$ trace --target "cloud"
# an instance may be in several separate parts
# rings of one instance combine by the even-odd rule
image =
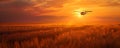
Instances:
[[[62,9],[64,7],[64,4],[69,3],[69,0],[14,0],[15,1],[9,2],[9,3],[0,4],[0,8],[2,8],[2,9],[0,9],[0,10],[6,10],[6,9],[8,10],[9,8],[11,8],[8,12],[13,12],[14,11],[14,8],[19,11],[19,10],[23,10],[23,12],[29,12],[29,14],[33,14],[33,16],[41,16],[41,15],[51,15],[51,13],[53,14],[53,12],[59,12],[59,11],[62,11],[58,9]],[[13,10],[13,11],[10,11],[10,10]],[[13,8],[13,9],[12,9]]]
[[[0,0],[1,1],[10,1],[8,0]]]
[[[83,6],[97,6],[104,7],[107,6],[105,7],[111,6],[115,6],[113,7],[117,6],[120,6],[120,0],[78,0],[80,1],[75,0],[78,2],[74,3],[74,5]]]
[[[30,13],[24,11],[24,7],[25,8],[29,6],[31,5],[29,4],[28,3],[16,0],[14,0],[14,1],[6,3],[4,3],[0,4],[0,13],[1,11],[0,16],[15,16],[19,15],[23,16],[21,15],[25,16],[26,13],[26,15]]]
[[[50,0],[52,1],[48,0],[43,1],[45,0],[5,0],[7,1],[3,0],[5,1],[0,1],[0,16],[0,20],[1,24],[3,22],[57,22],[57,20],[62,20],[67,18],[65,17],[61,16],[63,17],[59,17],[52,15],[54,16],[50,16],[48,13],[48,16],[43,15],[40,14],[46,14],[47,15],[47,13],[55,12],[59,10],[49,9],[50,8],[55,8],[62,7],[63,3],[64,5],[64,0]],[[4,2],[4,3],[1,3],[2,2]],[[6,4],[5,2],[7,2]]]
[[[67,21],[64,19],[70,19],[66,16],[23,16],[17,15],[19,16],[0,16],[0,23],[7,23],[11,22],[14,23],[51,23],[60,22]]]
[[[8,16],[6,15],[11,16],[14,14],[14,16],[20,15],[23,16],[26,14],[27,15],[28,14],[32,16],[37,16],[39,13],[39,15],[45,13],[53,12],[55,10],[49,10],[45,8],[47,7],[40,7],[42,6],[38,7],[35,7],[33,6],[38,4],[39,3],[35,3],[39,0],[34,1],[32,0],[15,0],[13,1],[8,3],[4,3],[0,4],[0,13],[1,11],[0,16],[4,16],[4,15]],[[40,4],[40,0],[39,1]],[[47,8],[49,8],[48,6]]]
[[[39,3],[37,4],[36,5],[40,4],[39,5],[39,7],[42,3],[42,7],[62,7],[63,5],[64,4],[68,2],[70,0],[36,0],[36,3]]]
[[[108,0],[99,5],[105,7],[105,6],[108,7],[106,6],[116,7],[120,7],[120,0]]]
[[[114,22],[120,22],[120,16],[112,16],[114,17],[108,16],[103,16],[105,17],[98,16],[100,17],[95,17],[95,19],[99,20],[105,22],[103,21]]]

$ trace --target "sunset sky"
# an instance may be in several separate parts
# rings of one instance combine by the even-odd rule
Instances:
[[[119,23],[120,21],[120,0],[0,0],[0,23]],[[94,11],[92,12],[91,12],[83,16],[82,17],[79,13],[73,12],[76,11],[80,11],[78,12],[85,11]]]

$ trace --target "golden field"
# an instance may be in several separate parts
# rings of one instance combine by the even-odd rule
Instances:
[[[55,25],[49,26],[0,26],[0,48],[120,48],[120,24],[116,24],[118,25],[91,25],[75,26],[69,26],[59,25],[53,26]]]

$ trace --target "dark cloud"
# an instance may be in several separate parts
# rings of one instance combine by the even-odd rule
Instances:
[[[29,8],[30,8],[32,9],[28,11],[30,12],[32,10],[33,12],[33,10],[37,12],[44,13],[55,11],[56,10],[49,10],[47,9],[46,11],[46,8],[53,7],[57,6],[57,7],[62,5],[63,4],[63,0],[55,0],[57,1],[53,0],[49,1],[47,0],[43,1],[45,0],[34,0],[36,1],[30,0],[15,0],[13,1],[8,3],[4,3],[0,4],[0,10],[4,11],[13,12],[15,8],[17,12],[17,10],[20,11],[18,10],[23,10]],[[45,2],[47,3],[42,6],[35,7],[33,6],[38,5],[44,3]],[[12,10],[12,8],[13,8],[13,9]],[[8,9],[9,9],[9,10],[8,11]],[[11,10],[13,11],[10,11]]]
[[[8,0],[0,0],[1,1],[10,1]]]
[[[62,3],[63,5],[62,0],[59,0],[57,3],[55,0],[53,1],[54,0],[50,1],[46,1],[47,3],[43,5],[45,6],[42,6],[34,7],[34,5],[40,4],[44,2],[45,1],[39,0],[34,1],[32,0],[13,0],[15,1],[8,0],[5,1],[1,1],[4,2],[8,3],[4,3],[0,3],[0,23],[13,22],[39,22],[43,23],[48,22],[57,22],[59,20],[60,21],[67,18],[68,17],[65,17],[61,16],[63,17],[59,16],[60,17],[54,16],[36,16],[36,14],[33,14],[36,12],[40,14],[52,12],[55,12],[55,10],[50,10],[44,8],[54,7],[57,7],[62,5]],[[10,1],[12,2],[6,2]],[[27,9],[29,10],[26,10]]]
[[[30,4],[20,1],[16,1],[18,0],[12,2],[6,3],[4,3],[0,4],[0,14],[1,18],[3,16],[9,16],[10,17],[15,16],[15,17],[19,15],[24,16],[30,15],[30,13],[29,12],[25,12],[24,9],[25,8],[29,6],[30,6]],[[5,20],[7,20],[6,18]]]
[[[0,4],[0,13],[1,11],[0,16],[15,16],[19,15],[24,16],[29,16],[27,15],[32,16],[37,16],[33,13],[35,12],[38,12],[39,14],[51,12],[54,10],[47,10],[43,8],[39,7],[34,7],[32,6],[36,4],[34,3],[33,3],[29,0],[15,0],[15,1],[7,3],[4,3]],[[31,8],[31,10],[26,10],[24,9],[29,9],[27,8]]]
[[[15,23],[22,23],[20,22],[25,23],[54,23],[59,21],[60,22],[66,21],[64,20],[69,18],[66,16],[23,16],[17,15],[19,16],[0,16],[0,20],[1,18],[0,23],[10,23],[8,22]]]
[[[8,3],[4,3],[0,4],[0,7],[5,7],[3,8],[10,7],[14,7],[12,8],[18,7],[22,7],[20,8],[28,6],[32,6],[32,4],[28,2],[25,2],[20,0],[16,0]]]

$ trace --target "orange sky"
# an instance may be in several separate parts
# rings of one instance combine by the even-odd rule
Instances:
[[[1,18],[5,18],[6,19],[1,19],[1,22],[9,22],[9,21],[6,20],[11,20],[15,17],[18,16],[22,19],[19,19],[20,20],[24,22],[26,20],[23,20],[22,17],[24,18],[28,18],[29,23],[32,19],[31,15],[32,16],[50,16],[55,17],[57,16],[61,18],[57,19],[54,19],[53,23],[54,22],[60,22],[58,21],[65,22],[70,22],[74,23],[72,22],[76,21],[80,23],[87,22],[87,23],[89,22],[93,23],[91,22],[104,22],[102,21],[109,22],[120,22],[120,1],[118,0],[0,0],[0,12],[1,12],[0,14]],[[86,15],[82,17],[77,17],[80,16],[73,11],[77,11],[75,10],[80,11],[82,11],[89,10],[94,12],[89,13]],[[46,22],[53,22],[51,21],[50,21],[51,19],[48,18],[50,17],[46,17],[47,19],[45,20],[49,20],[49,21]],[[65,16],[65,19],[60,20],[58,20],[62,18],[63,15],[63,19]],[[10,16],[14,17],[13,18],[9,19]],[[41,19],[39,19],[36,21],[39,22],[39,20],[41,21]],[[2,16],[7,16],[7,18],[6,18]],[[29,20],[29,15],[31,17]],[[37,20],[33,21],[31,22],[37,22],[35,21]],[[14,22],[15,21],[10,21],[10,22]],[[42,21],[45,22],[44,19]],[[26,17],[27,15],[28,17]],[[16,20],[15,18],[14,20]]]

